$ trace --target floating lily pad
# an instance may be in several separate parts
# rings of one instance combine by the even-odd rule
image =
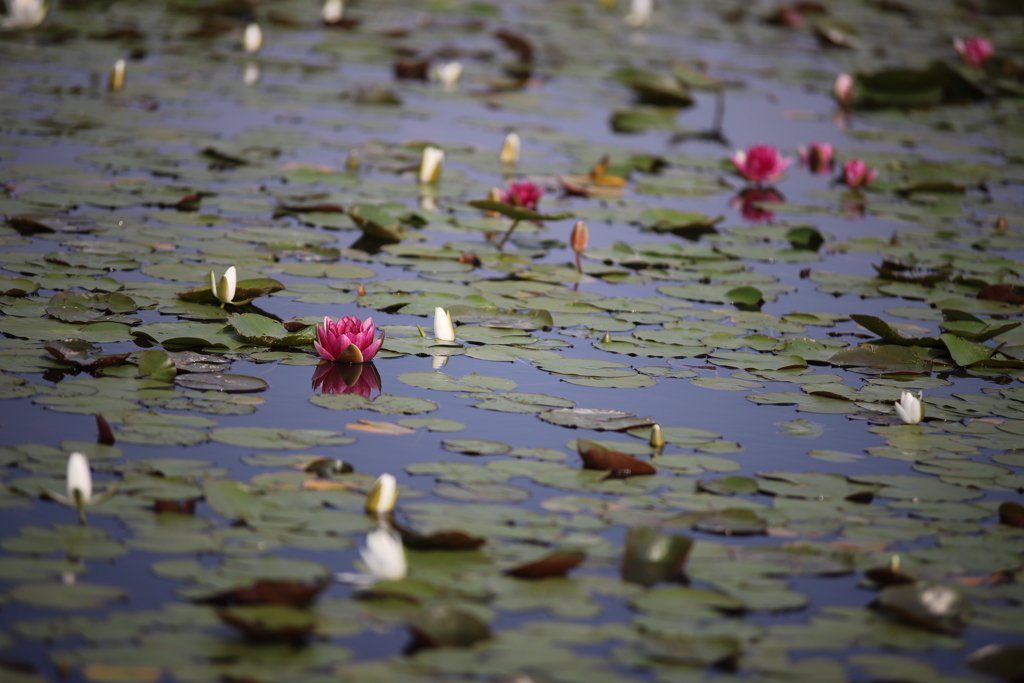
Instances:
[[[27,583],[16,586],[10,593],[11,597],[17,601],[38,607],[67,610],[96,609],[112,601],[125,599],[127,595],[121,588],[114,586],[82,582],[77,582],[72,584],[52,583]]]
[[[477,374],[473,373],[457,379],[440,372],[419,372],[407,373],[398,376],[399,381],[412,386],[443,391],[473,391],[508,390],[515,389],[517,385],[513,381],[503,378]]]
[[[883,589],[877,599],[878,607],[910,623],[932,631],[956,635],[963,631],[971,612],[968,600],[959,590],[951,586],[935,583],[922,582],[913,584],[890,586]]]
[[[210,439],[219,443],[249,448],[273,450],[301,450],[320,445],[346,445],[356,441],[337,432],[325,430],[301,429],[279,429],[267,427],[224,427],[213,430],[210,434]]]
[[[229,393],[246,393],[262,391],[269,386],[267,382],[261,378],[237,374],[219,373],[181,374],[174,379],[177,385],[190,389],[204,391],[219,391]]]
[[[638,418],[628,413],[614,410],[600,409],[562,408],[539,413],[538,417],[547,422],[569,427],[591,429],[606,431],[623,431],[639,427],[650,426],[653,422],[648,418]]]
[[[693,539],[683,535],[671,535],[650,526],[631,527],[627,535],[620,574],[624,580],[650,587],[659,581],[675,579],[682,570],[693,546]]]
[[[507,453],[511,450],[511,446],[500,442],[476,439],[450,439],[442,441],[442,447],[446,450],[459,453],[466,455],[494,455]]]

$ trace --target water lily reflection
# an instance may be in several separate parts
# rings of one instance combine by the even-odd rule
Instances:
[[[369,362],[358,364],[345,364],[327,361],[322,361],[315,369],[312,379],[312,388],[326,394],[356,394],[369,399],[372,392],[381,390],[381,378],[373,363]]]
[[[780,203],[785,201],[784,197],[777,190],[770,188],[751,187],[743,190],[730,201],[730,207],[739,208],[743,218],[753,222],[771,222],[774,218],[774,213],[764,207],[765,204]]]

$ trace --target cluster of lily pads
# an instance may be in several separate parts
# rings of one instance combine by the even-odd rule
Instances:
[[[7,655],[28,641],[53,658],[30,663],[103,681],[502,680],[512,675],[552,681],[850,680],[958,681],[1021,678],[1024,392],[1021,184],[1019,18],[982,21],[998,40],[947,39],[945,23],[979,10],[894,2],[717,9],[694,2],[438,3],[225,3],[48,7],[34,0],[11,0],[0,55],[27,65],[2,91],[4,195],[0,196],[0,394],[15,416],[43,416],[66,431],[96,415],[97,430],[64,439],[6,423],[0,506],[16,520],[0,539],[0,601],[27,610],[0,633]],[[841,124],[843,146],[817,141],[798,153],[813,176],[832,175],[841,157],[840,190],[799,176],[808,189],[788,202],[771,187],[792,162],[762,132],[729,158],[724,111],[762,106],[751,91],[800,84],[824,103],[819,112],[786,111],[796,125]],[[783,31],[794,43],[764,63],[682,61],[685,39],[778,46]],[[144,610],[139,589],[90,571],[127,556],[150,565],[168,604]],[[312,387],[299,413],[319,428],[292,428],[276,378],[300,376]],[[755,437],[741,423],[775,411],[780,433]],[[67,163],[35,163],[49,142],[68,140]],[[736,416],[723,435],[706,427],[707,406]],[[677,122],[710,107],[716,109],[707,131]],[[2,675],[33,682],[43,677],[2,660]],[[832,60],[800,43],[804,25]],[[231,125],[210,116],[231,101]],[[233,110],[257,116],[240,131]],[[398,459],[406,480],[382,472]],[[857,444],[826,435],[842,426]]]

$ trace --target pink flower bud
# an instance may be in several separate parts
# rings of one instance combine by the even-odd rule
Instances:
[[[982,68],[993,55],[994,51],[993,47],[990,41],[981,37],[971,37],[966,39],[954,38],[953,43],[954,47],[966,64],[975,68]]]
[[[571,233],[570,240],[571,246],[574,251],[579,253],[585,250],[588,244],[589,234],[587,226],[584,221],[578,221],[575,225]]]
[[[877,176],[877,171],[867,166],[862,160],[856,159],[845,162],[843,169],[842,182],[852,189],[866,187],[872,183]]]
[[[854,79],[849,75],[844,73],[837,76],[834,86],[834,94],[838,102],[844,107],[851,105],[854,99]]]

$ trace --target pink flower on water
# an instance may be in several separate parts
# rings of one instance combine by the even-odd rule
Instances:
[[[833,90],[834,95],[841,106],[846,107],[852,104],[855,96],[854,87],[854,80],[849,74],[843,73],[836,77]]]
[[[792,159],[781,156],[775,147],[763,145],[753,145],[745,151],[737,150],[730,158],[739,173],[748,180],[758,183],[767,182],[771,183],[779,179],[791,163]]]
[[[323,325],[317,325],[314,346],[323,360],[347,363],[361,363],[371,360],[380,348],[384,338],[384,332],[374,341],[375,328],[371,318],[361,322],[355,315],[334,320],[325,316]]]
[[[989,59],[993,56],[994,50],[990,41],[981,37],[971,37],[964,40],[956,37],[953,41],[954,47],[966,64],[975,68],[982,68]]]
[[[831,144],[814,142],[808,147],[800,146],[798,149],[802,165],[807,166],[812,173],[819,174],[829,174],[832,170],[834,158],[834,148]]]
[[[510,182],[507,191],[499,190],[501,202],[523,207],[528,209],[535,210],[539,200],[545,192],[545,189],[534,185],[532,182],[524,180],[519,182]]]
[[[372,362],[354,365],[348,365],[324,361],[317,366],[312,377],[312,386],[314,390],[320,389],[323,394],[356,394],[369,399],[373,391],[380,391],[381,387],[380,375]]]
[[[771,188],[746,188],[730,201],[730,205],[734,208],[739,207],[743,218],[753,222],[771,222],[774,218],[774,213],[764,208],[764,204],[779,203],[785,201],[781,194]]]
[[[872,183],[877,176],[877,170],[870,168],[866,163],[858,159],[845,162],[843,167],[842,182],[852,189],[856,189],[862,187],[866,187]]]

